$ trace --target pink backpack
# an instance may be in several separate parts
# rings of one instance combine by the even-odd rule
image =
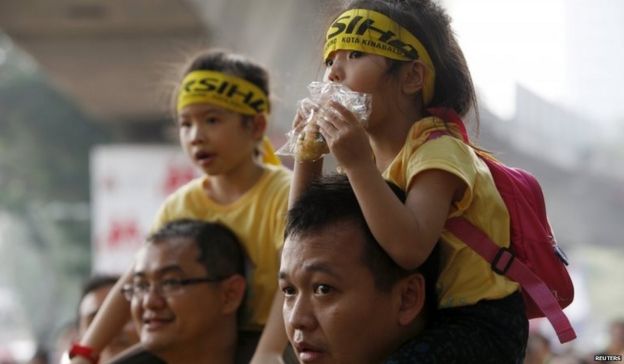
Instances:
[[[496,273],[504,275],[520,284],[524,299],[528,318],[546,317],[555,329],[561,344],[572,340],[577,337],[568,319],[562,310],[572,302],[574,295],[574,289],[569,275],[565,267],[568,263],[566,256],[557,244],[547,218],[543,194],[539,184],[533,175],[521,169],[508,167],[482,151],[475,150],[488,167],[494,180],[495,185],[503,200],[510,216],[510,249],[501,248],[478,228],[462,217],[450,218],[444,227],[459,238],[490,263],[492,268]],[[459,128],[465,143],[469,141],[463,122],[454,110],[443,108],[431,108],[427,110],[434,116],[456,124]],[[428,141],[449,133],[443,132],[434,132],[429,135]]]

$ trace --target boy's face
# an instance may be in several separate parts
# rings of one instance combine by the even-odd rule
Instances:
[[[167,282],[192,278],[207,278],[207,271],[197,260],[199,252],[195,243],[190,240],[178,238],[153,244],[149,243],[140,250],[134,268],[132,281],[133,285],[150,286],[143,296],[134,295],[131,300],[132,317],[139,332],[141,341],[145,348],[157,354],[173,350],[180,350],[210,343],[210,336],[219,331],[223,323],[224,311],[220,283],[203,283],[183,286],[171,293],[166,287]]]
[[[362,262],[364,236],[352,222],[335,224],[303,236],[291,236],[286,239],[281,262],[279,285],[284,294],[283,314],[288,337],[302,363],[378,363],[393,349],[389,341],[398,325],[393,315],[396,301],[391,293],[380,292],[375,286],[372,273]]]
[[[248,123],[244,122],[242,115],[210,104],[192,104],[183,108],[180,112],[177,120],[180,142],[187,155],[191,158],[192,162],[208,175],[214,175],[225,174],[245,162],[253,160],[255,148],[263,133],[255,125],[253,120]]]

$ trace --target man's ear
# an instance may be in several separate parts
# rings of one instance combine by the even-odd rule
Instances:
[[[419,60],[414,60],[406,63],[403,67],[402,73],[401,75],[402,79],[401,88],[402,92],[407,95],[412,95],[418,92],[422,92],[424,85],[425,75],[427,71],[425,65]]]
[[[260,141],[264,137],[267,127],[267,115],[264,113],[260,113],[253,116],[252,117],[251,129],[252,137],[256,140]]]
[[[398,322],[400,326],[406,326],[412,323],[418,316],[424,308],[425,300],[425,284],[424,277],[419,273],[414,273],[404,278],[399,283],[400,305],[399,304]]]
[[[246,278],[238,274],[236,274],[224,279],[221,283],[222,310],[223,314],[231,314],[236,312],[240,306],[244,297],[246,286]]]

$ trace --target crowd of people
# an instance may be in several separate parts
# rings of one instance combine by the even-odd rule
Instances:
[[[298,112],[293,121],[293,131],[312,133],[326,142],[326,150],[316,156],[296,157],[293,172],[282,166],[265,134],[271,110],[269,72],[247,57],[216,49],[197,54],[186,66],[175,91],[175,116],[181,147],[203,174],[170,195],[157,212],[151,232],[132,265],[121,277],[93,282],[81,301],[78,334],[63,360],[72,364],[117,363],[247,363],[258,364],[285,363],[523,363],[555,363],[546,341],[531,335],[518,283],[493,271],[490,265],[444,227],[448,218],[461,215],[477,226],[502,248],[510,246],[509,216],[487,167],[461,135],[464,127],[433,116],[429,108],[447,108],[462,116],[477,111],[476,94],[467,64],[444,9],[433,0],[352,0],[334,15],[326,34],[322,58],[325,64],[324,81],[343,85],[354,91],[372,95],[370,115],[364,124],[348,108],[331,98],[318,105],[318,116],[313,125]],[[340,165],[340,173],[323,176],[323,153],[330,152]],[[622,341],[606,349],[607,354],[622,355]],[[440,130],[446,134],[431,141],[427,136]]]

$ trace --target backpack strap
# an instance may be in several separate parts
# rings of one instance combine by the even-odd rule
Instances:
[[[453,109],[444,107],[432,107],[426,109],[431,115],[443,120],[451,122],[458,128],[459,132],[464,143],[470,145],[470,143],[467,131],[465,125],[458,114]]]
[[[513,253],[509,249],[500,247],[496,244],[484,233],[463,217],[457,217],[447,220],[445,228],[459,238],[489,263],[495,272],[508,277],[521,285],[523,291],[529,295],[547,318],[555,330],[561,343],[573,340],[576,336],[574,329],[555,298],[544,282],[523,263],[520,259],[516,259]]]

